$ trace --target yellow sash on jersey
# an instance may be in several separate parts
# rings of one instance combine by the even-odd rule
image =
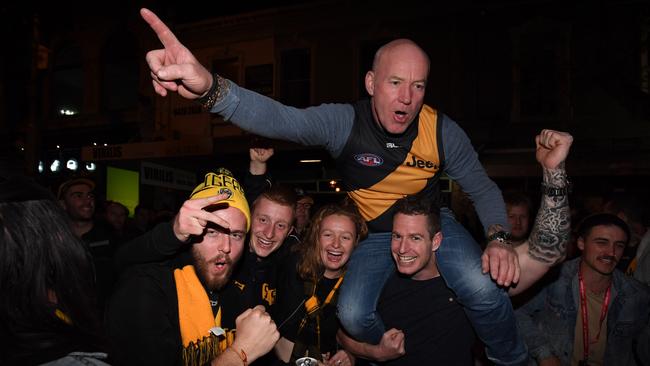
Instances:
[[[389,209],[398,200],[408,195],[416,194],[424,189],[429,181],[440,169],[440,159],[437,142],[437,126],[438,112],[425,104],[419,114],[418,134],[403,162],[382,180],[367,188],[360,188],[347,193],[357,205],[362,216],[368,222],[376,219]]]

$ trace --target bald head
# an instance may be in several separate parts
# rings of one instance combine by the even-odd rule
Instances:
[[[371,98],[374,119],[382,129],[391,134],[402,134],[418,115],[422,107],[428,77],[430,61],[425,52],[411,40],[405,39],[397,39],[386,44],[377,51],[373,63],[373,69],[366,74],[365,83],[366,89]]]
[[[397,39],[387,43],[379,48],[374,55],[372,69],[376,71],[379,66],[379,63],[387,59],[389,59],[394,55],[404,54],[405,55],[415,56],[414,61],[425,62],[428,75],[428,73],[430,62],[428,55],[416,43],[411,40],[403,38],[404,39]]]

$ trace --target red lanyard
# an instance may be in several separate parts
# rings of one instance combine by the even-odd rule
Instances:
[[[587,311],[586,294],[581,268],[579,268],[578,278],[579,276],[579,287],[581,302],[582,321],[583,333],[583,360],[587,361],[589,352],[589,341],[588,318]],[[599,326],[599,330],[594,343],[598,342],[603,322],[607,314],[610,297],[611,283],[607,288],[601,310]]]

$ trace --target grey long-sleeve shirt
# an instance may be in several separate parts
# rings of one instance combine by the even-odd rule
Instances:
[[[228,80],[229,87],[222,99],[212,107],[211,113],[216,113],[243,129],[265,137],[290,141],[310,146],[319,146],[325,148],[335,159],[341,154],[350,135],[355,119],[355,112],[352,104],[327,104],[301,109],[284,105],[272,99],[238,86]],[[505,206],[500,190],[488,176],[480,163],[468,137],[460,127],[451,119],[444,117],[445,121],[442,125],[442,136],[444,152],[444,171],[448,176],[459,184],[472,200],[485,230],[491,225],[498,224],[509,231]]]

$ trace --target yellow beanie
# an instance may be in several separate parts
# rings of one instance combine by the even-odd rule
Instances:
[[[247,224],[247,232],[250,228],[250,213],[249,206],[245,197],[244,190],[239,183],[233,176],[231,172],[223,168],[219,168],[215,173],[211,172],[206,174],[203,182],[196,187],[191,194],[189,199],[196,199],[214,196],[224,193],[230,194],[226,199],[217,202],[214,204],[226,203],[230,206],[239,209],[245,215]]]

